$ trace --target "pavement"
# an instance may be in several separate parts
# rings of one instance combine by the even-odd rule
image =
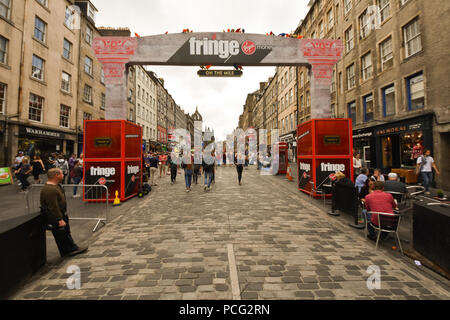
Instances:
[[[42,269],[25,285],[12,295],[9,299],[155,300],[282,299],[312,299],[419,300],[450,299],[450,282],[422,266],[416,266],[411,259],[394,252],[385,243],[376,252],[374,242],[364,239],[363,232],[352,228],[340,218],[329,216],[319,204],[297,190],[296,182],[288,182],[284,176],[260,176],[254,165],[243,171],[243,186],[238,185],[235,167],[220,167],[216,174],[216,182],[210,192],[204,192],[201,185],[194,185],[190,193],[185,192],[184,177],[179,174],[177,184],[171,185],[169,176],[158,179],[158,184],[149,195],[141,199],[135,198],[111,210],[111,220],[93,235],[86,238],[90,248],[87,253],[56,261]],[[68,278],[74,275],[68,271],[72,265],[80,268],[80,288],[70,290],[67,285]],[[379,271],[380,288],[368,287],[368,281],[375,275],[372,270]],[[73,233],[74,239],[81,239],[74,227]]]

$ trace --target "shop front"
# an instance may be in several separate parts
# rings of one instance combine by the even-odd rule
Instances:
[[[362,163],[364,167],[375,169],[377,163],[376,160],[375,144],[375,140],[373,132],[373,128],[363,128],[365,129],[353,130],[353,148],[355,153],[359,153],[361,156]]]
[[[50,130],[29,126],[19,126],[18,150],[23,151],[27,156],[33,157],[35,154],[40,155],[43,160],[47,159],[53,152],[62,153],[68,155],[74,152],[74,150],[76,135],[72,135],[65,132]]]
[[[433,153],[433,145],[432,124],[433,114],[422,116],[395,122],[379,126],[374,127],[373,130],[376,146],[376,154],[379,155],[376,160],[377,167],[382,169],[383,173],[388,173],[397,170],[403,170],[407,174],[411,176],[415,169],[418,157],[423,153],[424,149],[430,149]]]

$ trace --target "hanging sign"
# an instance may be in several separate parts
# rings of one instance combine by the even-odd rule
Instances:
[[[196,73],[201,77],[241,77],[243,73],[241,70],[200,70]]]

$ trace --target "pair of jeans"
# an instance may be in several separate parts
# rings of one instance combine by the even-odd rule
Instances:
[[[429,191],[429,187],[431,186],[433,179],[433,173],[431,172],[423,172],[422,170],[421,175],[423,182],[423,186],[425,187],[426,191]]]
[[[192,170],[185,170],[185,180],[186,188],[190,188],[191,187],[192,175]]]
[[[205,178],[204,180],[204,184],[208,186],[209,187],[210,187],[212,180],[212,178],[213,172],[209,172],[205,171],[204,174]]]
[[[179,170],[175,167],[171,167],[171,182],[176,182],[177,170]]]
[[[157,173],[158,168],[156,167],[150,167],[151,180],[150,178],[151,183],[152,187],[154,184],[154,178]]]
[[[20,173],[18,177],[22,185],[21,184],[21,189],[24,190],[31,185],[30,184],[28,181],[28,175],[25,175]]]
[[[196,185],[198,182],[198,178],[200,175],[200,170],[198,169],[194,169],[193,180],[193,181]]]
[[[81,181],[81,177],[74,177],[72,178],[74,183],[76,186],[73,187],[73,195],[75,196],[77,194],[77,190],[78,186],[77,186]]]

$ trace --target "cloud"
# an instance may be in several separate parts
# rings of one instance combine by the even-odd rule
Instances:
[[[219,32],[225,29],[245,28],[246,33],[256,33],[263,34],[272,31],[276,34],[293,31],[306,13],[308,0],[281,0],[277,1],[269,0],[229,0],[225,1],[211,0],[131,0],[127,1],[119,0],[91,0],[99,11],[97,15],[96,26],[129,27],[133,36],[135,32],[142,36],[180,32],[186,28],[199,32]],[[259,82],[267,81],[275,72],[275,67],[245,67],[243,76],[239,78],[201,78],[197,76],[197,67],[171,67],[149,66],[146,69],[154,71],[165,80],[165,86],[176,102],[186,112],[193,113],[197,105],[199,111],[203,116],[205,124],[213,128],[217,139],[223,140],[238,124],[239,117],[242,112],[247,94],[253,92],[259,88]]]

